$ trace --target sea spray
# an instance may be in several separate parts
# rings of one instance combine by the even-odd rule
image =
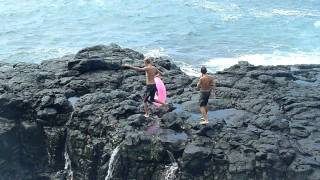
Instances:
[[[117,156],[120,149],[120,145],[118,145],[113,151],[110,158],[108,168],[108,173],[106,177],[105,176],[105,180],[110,180],[112,178],[114,169],[118,159],[118,156]]]
[[[75,105],[79,100],[81,98],[77,97],[69,97],[68,100],[71,105],[72,105],[73,109],[75,108]],[[72,116],[71,115],[71,117],[72,117]]]

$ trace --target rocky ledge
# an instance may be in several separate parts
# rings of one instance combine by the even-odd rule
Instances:
[[[72,179],[76,180],[87,179],[137,180],[150,179],[154,180],[171,179],[185,180],[190,179],[200,180],[229,179],[299,180],[303,179],[320,180],[320,65],[268,66],[255,66],[242,62],[216,74],[218,99],[210,99],[210,123],[206,125],[198,125],[199,115],[197,102],[198,94],[195,88],[197,79],[186,75],[169,59],[165,57],[156,58],[154,64],[165,73],[163,78],[169,94],[169,109],[151,107],[153,116],[146,118],[142,114],[142,94],[145,83],[145,74],[122,69],[121,64],[125,63],[142,66],[144,54],[112,44],[108,46],[96,46],[83,49],[76,54],[46,61],[39,64],[28,64],[24,63],[10,64],[4,63],[0,64],[0,180],[19,179]]]

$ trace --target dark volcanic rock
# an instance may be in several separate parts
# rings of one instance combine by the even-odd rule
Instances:
[[[115,44],[110,44],[112,45],[106,46],[102,45],[86,48],[79,51],[75,56],[74,60],[68,62],[68,69],[71,70],[76,70],[82,73],[88,72],[96,70],[119,70],[121,67],[123,61],[128,61],[128,58],[132,59],[130,60],[137,59],[142,59],[143,55],[139,53],[129,49],[123,49],[119,46]]]
[[[139,179],[153,179],[157,180],[170,179],[185,180],[240,179],[291,180],[309,179],[313,180],[320,179],[320,92],[320,65],[268,66],[253,66],[245,61],[215,74],[217,89],[217,98],[209,100],[209,125],[199,125],[200,116],[198,108],[198,93],[195,88],[198,79],[186,75],[167,57],[155,58],[154,65],[164,72],[163,79],[168,90],[169,102],[168,108],[150,106],[152,115],[146,119],[143,115],[142,99],[145,86],[145,74],[121,68],[124,63],[143,67],[143,54],[112,44],[107,46],[101,45],[81,49],[77,54],[44,61],[40,65],[23,63],[11,64],[0,62],[0,179],[77,179],[110,179],[114,180]]]
[[[210,159],[211,149],[206,147],[197,146],[192,144],[188,144],[188,145],[185,149],[183,155],[183,160],[184,164],[183,164],[182,168],[185,169],[186,173],[189,173],[196,176],[196,175],[203,174],[203,171],[210,166],[210,161],[207,161]]]

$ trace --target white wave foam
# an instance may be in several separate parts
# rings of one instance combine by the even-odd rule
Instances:
[[[263,11],[256,9],[250,9],[249,14],[255,17],[261,17],[266,18],[276,16],[288,16],[305,17],[320,17],[320,13],[318,12],[313,12],[301,10],[297,10],[281,9],[274,9],[267,11]]]
[[[221,3],[204,0],[203,1],[199,1],[194,3],[194,6],[197,7],[213,12],[217,12],[222,17],[220,18],[224,21],[231,21],[238,20],[242,15],[241,9],[237,4],[231,3]]]
[[[9,61],[7,62],[24,62],[37,63],[41,63],[41,61],[53,58],[55,58],[70,54],[73,54],[79,50],[78,48],[34,48],[34,49],[27,50],[29,49],[20,49],[16,50],[14,54],[9,55],[6,59]]]
[[[211,10],[216,12],[220,12],[225,11],[224,7],[215,2],[205,1],[203,1],[199,3],[199,6],[205,9]]]
[[[238,19],[245,14],[247,14],[247,12],[240,8],[240,6],[234,3],[229,3],[223,2],[223,3],[204,0],[200,1],[198,1],[193,3],[194,6],[198,7],[214,12],[220,13],[222,17],[222,20],[226,20],[227,21],[232,20],[236,20]],[[277,8],[275,9],[263,11],[256,9],[250,9],[248,13],[256,17],[271,17],[276,15],[287,16],[309,17],[320,17],[320,12],[318,11],[303,10],[285,9],[279,9]]]
[[[89,4],[90,3],[94,3],[96,5],[101,6],[105,5],[105,2],[102,0],[97,0],[91,1],[93,0],[80,0],[79,3],[80,6],[85,6]]]
[[[145,57],[155,57],[155,58],[163,56],[168,56],[165,52],[164,48],[160,48],[162,47],[154,49],[149,50],[145,53],[144,54]]]
[[[262,17],[267,18],[268,17],[272,17],[273,15],[271,12],[263,11],[255,9],[251,9],[250,12],[251,15],[258,18]]]
[[[315,23],[314,21],[314,27],[316,28],[320,28],[320,21],[316,21]]]
[[[200,73],[199,69],[198,72],[192,65],[182,62],[179,63],[178,61],[178,65],[179,64],[181,70],[189,76],[193,76],[198,77],[200,76]]]
[[[294,10],[282,9],[273,9],[272,12],[273,14],[287,16],[305,16],[316,17],[320,16],[320,13],[316,12],[310,12],[298,10]]]
[[[209,59],[207,62],[202,65],[206,66],[208,69],[212,69],[214,71],[220,71],[233,65],[238,63],[239,59],[237,58],[212,58],[214,59]]]
[[[320,53],[316,52],[310,53],[306,52],[296,53],[291,53],[275,52],[271,54],[257,54],[247,55],[241,56],[237,58],[217,58],[209,59],[206,63],[202,64],[206,66],[210,69],[212,69],[215,71],[220,71],[233,65],[238,63],[240,61],[247,61],[251,64],[256,65],[284,65],[305,64],[320,64]]]
[[[181,61],[177,61],[179,62],[176,62],[180,68],[183,72],[190,76],[196,76],[196,77],[200,76],[200,73],[191,65]],[[169,55],[165,53],[165,52],[164,48],[160,48],[162,47],[154,49],[148,50],[141,50],[143,51],[147,51],[144,54],[145,57],[153,57],[157,58],[162,56],[166,56],[169,57]]]
[[[311,53],[306,52],[288,53],[279,52],[275,52],[272,54],[264,54],[246,55],[239,58],[241,61],[245,61],[245,60],[255,65],[284,65],[303,64],[319,64],[320,62],[320,53],[316,52],[309,52]]]
[[[197,5],[202,8],[217,12],[223,12],[228,11],[230,12],[240,10],[240,7],[236,4],[232,3],[230,4],[226,4],[220,3],[204,0],[205,1],[201,1],[196,4]]]
[[[177,63],[181,70],[187,74],[187,75],[192,76],[196,76],[196,77],[200,76],[200,74],[197,70],[196,72],[195,68],[191,65],[181,61],[177,61],[176,63]],[[160,48],[145,50],[147,49],[142,49],[142,53],[143,52],[145,51],[144,56],[147,57],[153,57],[157,58],[163,56],[170,57],[169,55],[165,53],[165,49],[160,47]]]

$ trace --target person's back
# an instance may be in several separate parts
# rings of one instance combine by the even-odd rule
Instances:
[[[211,76],[207,74],[203,75],[200,79],[200,91],[211,91],[213,87],[214,82],[214,78]]]
[[[204,124],[208,123],[208,108],[207,106],[209,98],[212,92],[214,94],[215,89],[214,84],[214,78],[211,76],[207,74],[207,69],[204,67],[202,67],[201,70],[201,76],[198,82],[197,86],[200,90],[199,104],[201,113],[202,113],[203,118],[201,119],[200,124]]]

